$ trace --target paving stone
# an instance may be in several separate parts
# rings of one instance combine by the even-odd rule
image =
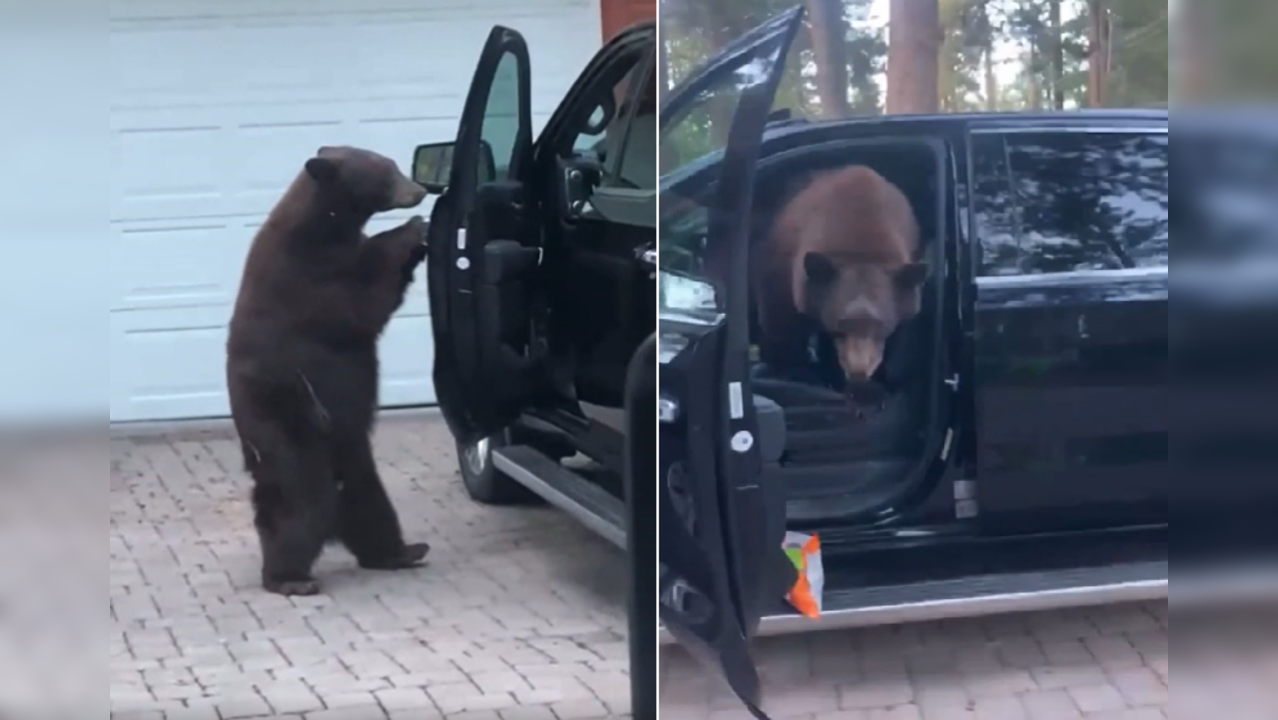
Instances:
[[[1147,603],[1032,614],[1021,614],[897,627],[834,631],[756,641],[754,651],[763,679],[765,709],[776,718],[791,717],[812,720],[1088,720],[1102,718],[1165,720],[1169,709],[1167,619],[1166,603]],[[661,655],[661,717],[694,720],[747,717],[723,681],[706,673],[679,647],[665,647]],[[1278,667],[1278,637],[1265,647]]]
[[[292,716],[311,720],[440,717],[554,720],[552,704],[559,703],[567,715],[629,707],[624,651],[626,565],[618,551],[562,513],[545,507],[491,508],[472,502],[461,487],[452,439],[438,416],[383,419],[375,435],[375,451],[387,490],[395,503],[407,538],[430,541],[432,550],[425,567],[394,573],[362,571],[341,547],[328,548],[315,569],[324,594],[311,598],[286,598],[264,593],[258,585],[259,553],[237,441],[227,431],[117,439],[111,442],[111,701],[114,714],[169,720]],[[576,677],[593,677],[594,685],[583,685]]]

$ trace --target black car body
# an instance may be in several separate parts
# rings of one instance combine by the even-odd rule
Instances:
[[[1204,548],[1203,534],[1245,515],[1261,529],[1278,501],[1278,461],[1257,419],[1268,403],[1246,400],[1246,369],[1230,357],[1276,368],[1273,343],[1252,342],[1256,324],[1219,324],[1221,305],[1178,336],[1181,380],[1195,379],[1193,395],[1173,404],[1169,305],[1168,116],[1167,111],[1084,111],[1054,114],[905,116],[813,123],[791,119],[773,109],[773,96],[802,13],[796,8],[744,37],[667,97],[662,107],[659,307],[661,528],[659,598],[664,631],[724,673],[746,703],[757,703],[760,682],[748,653],[749,638],[762,634],[1167,597],[1172,496],[1185,529],[1180,548]],[[867,419],[850,418],[839,392],[759,373],[748,263],[787,189],[807,172],[850,164],[869,164],[907,192],[924,229],[923,259],[933,266],[921,314],[889,340],[887,364],[904,378],[901,403]],[[801,616],[782,600],[797,575],[779,550],[787,528],[820,536],[825,576],[824,607],[819,621]],[[1172,427],[1194,448],[1195,472],[1173,464]],[[731,122],[707,152],[703,127]],[[712,99],[731,97],[731,114]]]
[[[654,377],[656,173],[652,150],[656,108],[644,109],[644,89],[655,81],[656,24],[648,21],[623,30],[598,52],[536,135],[530,97],[530,60],[524,40],[516,30],[495,26],[481,54],[455,141],[418,147],[414,160],[414,178],[440,195],[430,218],[428,278],[435,349],[434,383],[442,412],[457,443],[463,481],[473,499],[490,504],[509,504],[542,498],[562,508],[617,545],[625,543],[624,459],[626,394],[639,377]],[[594,463],[579,473],[560,461],[579,453]],[[645,112],[653,120],[646,140],[640,130]]]

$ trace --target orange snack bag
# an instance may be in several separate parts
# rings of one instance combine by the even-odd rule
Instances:
[[[815,535],[787,531],[782,549],[798,571],[798,578],[794,585],[786,595],[786,600],[804,616],[817,620],[821,614],[824,577],[819,538]]]

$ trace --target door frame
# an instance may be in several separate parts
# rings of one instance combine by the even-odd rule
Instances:
[[[670,563],[662,561],[660,613],[665,626],[700,658],[720,671],[751,713],[761,718],[759,675],[747,647],[770,601],[775,603],[772,563],[783,561],[784,501],[764,492],[757,423],[749,371],[749,214],[736,211],[752,202],[755,172],[766,124],[794,37],[801,27],[804,9],[801,5],[779,15],[729,45],[723,53],[712,58],[665,98],[658,116],[663,133],[701,93],[727,80],[741,89],[709,199],[705,270],[719,290],[721,317],[717,324],[702,326],[678,356],[669,358],[667,368],[680,367],[683,407],[662,407],[663,422],[674,421],[685,435],[687,490],[696,526],[684,527],[682,516],[669,525],[679,547],[670,547]],[[769,71],[748,76],[738,70],[755,60],[764,61]],[[672,488],[663,492],[663,504],[673,504]],[[683,577],[677,563],[699,577]],[[780,512],[779,528],[768,516]]]
[[[526,41],[516,30],[494,25],[481,52],[461,116],[453,153],[448,186],[433,208],[428,233],[427,276],[435,354],[432,377],[440,409],[455,439],[465,445],[500,431],[519,417],[517,405],[484,380],[502,374],[497,370],[482,367],[481,339],[477,324],[476,289],[483,279],[478,277],[486,238],[471,223],[481,179],[478,175],[485,119],[499,67],[507,55],[513,55],[516,63],[517,128],[505,177],[491,180],[521,180],[531,167],[533,155],[530,87],[530,59]]]
[[[543,127],[533,146],[533,158],[539,167],[553,165],[556,148],[554,144],[561,140],[570,125],[579,120],[577,113],[584,109],[580,106],[581,99],[591,90],[606,67],[616,62],[623,56],[633,51],[633,46],[656,41],[656,21],[649,21],[630,26],[604,44],[581,72]]]

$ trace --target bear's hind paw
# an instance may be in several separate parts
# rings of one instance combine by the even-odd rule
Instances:
[[[320,593],[320,584],[314,579],[299,580],[268,581],[262,586],[268,592],[286,596],[313,596]]]
[[[410,569],[419,566],[424,560],[430,549],[429,543],[411,543],[403,546],[398,553],[388,558],[381,558],[363,559],[359,561],[360,566],[365,569],[388,570]]]

